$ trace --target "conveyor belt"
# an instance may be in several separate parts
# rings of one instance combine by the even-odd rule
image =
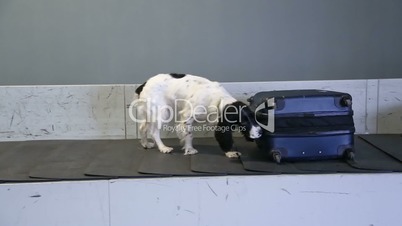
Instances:
[[[138,140],[91,140],[45,141],[0,142],[0,182],[16,182],[74,180],[83,180],[121,178],[161,177],[172,176],[256,175],[265,174],[295,174],[344,173],[402,172],[402,164],[400,160],[402,151],[402,137],[398,135],[364,135],[355,139],[355,161],[336,160],[304,162],[284,162],[278,165],[268,158],[266,154],[258,150],[254,142],[247,142],[238,137],[235,141],[237,149],[243,153],[241,159],[228,159],[220,150],[214,138],[200,138],[194,140],[194,147],[198,149],[199,154],[191,156],[184,156],[178,139],[166,139],[165,143],[175,148],[172,154],[163,154],[154,149],[146,150],[141,147]]]

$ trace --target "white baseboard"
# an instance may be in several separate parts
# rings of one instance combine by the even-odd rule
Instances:
[[[5,184],[0,184],[0,225],[100,225],[104,226],[155,225],[264,225],[354,226],[359,225],[400,225],[400,204],[402,200],[402,173],[390,173],[388,174],[338,174],[292,175],[239,176],[195,177],[185,178],[181,177],[140,179],[122,179],[106,181],[82,181]]]
[[[378,126],[378,133],[402,133],[402,82],[401,84],[402,79],[388,79],[386,80],[379,80],[378,103],[378,114],[377,118]]]

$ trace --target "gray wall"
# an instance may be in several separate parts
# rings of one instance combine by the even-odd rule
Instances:
[[[397,0],[201,0],[11,0],[0,0],[0,85],[136,83],[140,83],[150,76],[162,72],[177,72],[198,74],[220,81],[252,81],[381,78],[402,77],[402,1]]]

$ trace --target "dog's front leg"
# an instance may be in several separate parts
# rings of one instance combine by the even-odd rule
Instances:
[[[225,153],[225,155],[229,158],[239,158],[241,155],[241,153],[235,150],[234,145],[232,134],[232,132],[230,129],[230,124],[223,122],[219,122],[216,128],[215,133],[215,137],[220,147]]]

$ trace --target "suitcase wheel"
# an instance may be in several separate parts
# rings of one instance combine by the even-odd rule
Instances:
[[[348,149],[345,151],[346,159],[354,161],[355,159],[355,154],[353,149]]]
[[[281,161],[281,155],[280,151],[274,150],[272,150],[271,153],[272,153],[272,157],[275,162],[279,164]]]

